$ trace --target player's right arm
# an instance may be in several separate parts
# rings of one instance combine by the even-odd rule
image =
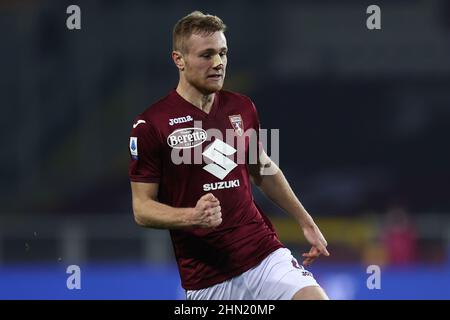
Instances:
[[[195,227],[206,228],[215,227],[221,224],[222,220],[221,209],[219,201],[213,194],[209,193],[202,196],[197,202],[196,206],[192,208],[176,208],[160,203],[157,199],[159,183],[151,183],[131,182],[132,198],[132,203],[135,221],[139,225],[145,227],[163,229],[176,229],[188,227]]]

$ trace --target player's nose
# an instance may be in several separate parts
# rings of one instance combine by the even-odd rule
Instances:
[[[223,62],[219,54],[217,54],[213,56],[213,68],[219,68],[223,67]]]

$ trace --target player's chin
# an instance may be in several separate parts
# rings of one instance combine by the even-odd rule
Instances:
[[[204,91],[209,93],[213,93],[221,90],[223,86],[223,82],[221,80],[220,82],[214,83],[209,83],[204,85]]]

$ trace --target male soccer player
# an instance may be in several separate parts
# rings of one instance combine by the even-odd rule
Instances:
[[[294,217],[307,240],[312,246],[309,252],[303,254],[303,265],[308,265],[321,255],[328,256],[327,243],[316,224],[297,198],[280,170],[261,148],[256,161],[251,162],[251,146],[258,138],[245,132],[260,129],[257,112],[251,100],[243,95],[222,90],[227,63],[227,45],[224,33],[226,27],[220,18],[195,11],[179,20],[174,27],[172,58],[179,72],[179,86],[136,118],[131,133],[129,174],[131,182],[133,211],[136,223],[144,227],[169,229],[182,282],[188,299],[327,299],[326,295],[311,274],[301,266],[280,241],[271,223],[255,203],[252,194],[251,183],[256,184],[266,196]],[[231,131],[234,139],[224,139]]]

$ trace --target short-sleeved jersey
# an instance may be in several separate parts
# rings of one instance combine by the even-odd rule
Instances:
[[[172,90],[168,95],[151,106],[135,119],[130,135],[129,150],[131,158],[129,166],[129,177],[132,182],[159,183],[158,201],[174,207],[195,207],[199,198],[210,191],[219,199],[222,213],[222,223],[216,228],[198,228],[192,227],[170,230],[171,237],[183,287],[189,290],[201,289],[224,281],[240,274],[254,267],[273,251],[283,246],[279,240],[273,226],[254,201],[248,169],[251,149],[257,136],[248,133],[257,133],[260,125],[255,106],[249,98],[232,92],[220,91],[216,93],[212,107],[209,113],[204,112],[181,97],[176,90]]]

